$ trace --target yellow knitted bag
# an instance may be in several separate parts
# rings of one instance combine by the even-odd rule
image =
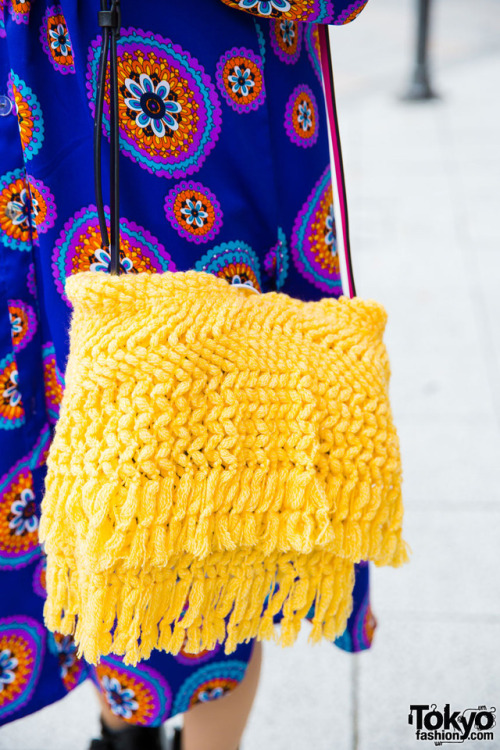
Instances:
[[[343,631],[352,607],[354,564],[362,559],[396,567],[410,559],[402,533],[401,469],[399,447],[388,398],[389,364],[382,338],[387,317],[383,307],[374,301],[343,297],[306,303],[282,293],[250,294],[207,272],[168,273],[112,276],[96,272],[81,272],[67,279],[66,292],[73,306],[65,391],[49,456],[40,532],[48,556],[46,622],[50,629],[74,635],[84,657],[92,664],[107,653],[124,654],[126,664],[147,658],[154,647],[177,653],[183,645],[194,654],[226,639],[226,654],[250,637],[273,638],[273,616],[284,604],[281,636],[284,646],[294,642],[307,611],[316,604],[311,640],[333,639]]]
[[[103,29],[96,131],[96,165],[100,166],[100,134],[108,44],[111,40],[111,120],[112,146],[111,275],[86,270],[66,279],[66,294],[73,306],[63,400],[48,458],[40,531],[47,556],[47,594],[44,618],[49,629],[74,636],[80,655],[93,664],[106,654],[121,654],[128,665],[149,657],[153,648],[200,653],[224,641],[226,654],[251,638],[274,638],[274,615],[282,611],[281,644],[292,645],[304,619],[314,605],[311,640],[334,639],[343,632],[353,605],[354,564],[362,560],[397,567],[408,561],[410,549],[402,537],[401,461],[388,395],[390,369],[383,338],[387,317],[384,308],[374,301],[342,297],[305,302],[277,292],[256,294],[248,286],[237,287],[212,274],[196,271],[119,275],[118,160],[119,150],[116,41],[119,27],[119,1],[113,0],[112,9],[98,14]],[[109,244],[99,181],[96,196],[104,248]]]

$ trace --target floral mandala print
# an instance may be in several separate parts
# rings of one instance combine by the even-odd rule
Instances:
[[[32,243],[37,240],[36,219],[39,208],[32,200],[27,180],[23,169],[18,169],[3,175],[0,179],[0,233],[6,245],[11,248],[23,251],[28,251],[32,249]]]
[[[17,711],[29,701],[34,691],[38,681],[45,650],[45,631],[43,626],[32,618],[18,616],[0,620],[0,720]]]
[[[22,403],[21,395],[18,386],[18,369],[13,355],[7,355],[0,363],[0,429],[8,430],[17,428],[24,423],[24,409]]]
[[[9,76],[8,88],[16,106],[21,142],[25,160],[30,160],[40,151],[44,137],[44,122],[40,106],[37,98],[29,86],[12,71]]]
[[[299,146],[306,148],[314,145],[318,139],[319,130],[318,107],[314,93],[307,85],[299,84],[294,90],[287,103],[285,113],[285,129],[292,142]]]
[[[346,24],[352,22],[361,12],[367,4],[368,0],[357,0],[354,2],[338,16],[337,23],[342,24]]]
[[[285,18],[298,21],[319,22],[331,23],[334,17],[333,6],[331,0],[221,0],[227,5],[244,10],[255,15],[266,17],[279,18]]]
[[[45,233],[54,226],[55,220],[57,216],[54,197],[50,191],[41,180],[36,179],[30,175],[26,175],[26,179],[29,186],[32,219],[36,225],[36,230],[37,234]]]
[[[264,259],[264,267],[266,272],[270,277],[275,279],[276,289],[279,290],[283,285],[288,275],[289,263],[289,254],[286,236],[281,227],[278,227],[278,242],[269,250]]]
[[[59,634],[61,633],[49,633],[48,643],[49,649],[58,659],[62,680],[68,692],[82,682],[87,677],[87,667],[85,662],[78,658],[76,645],[72,636]]]
[[[0,39],[6,37],[5,22],[5,7],[3,2],[1,2],[0,5]]]
[[[189,181],[184,181],[175,186],[167,195],[165,201],[165,212],[168,220],[181,237],[196,243],[206,242],[214,238],[218,233],[222,225],[222,211],[219,202],[214,194],[200,183]]]
[[[32,306],[20,300],[8,300],[9,313],[11,328],[11,332],[13,347],[15,352],[25,348],[27,344],[31,341],[37,329],[37,319]]]
[[[240,113],[248,112],[256,109],[263,104],[265,97],[265,88],[262,62],[262,58],[249,49],[234,47],[223,55],[217,63],[216,76],[217,84],[224,98],[231,108]]]
[[[75,73],[73,50],[65,18],[59,5],[53,5],[48,7],[43,19],[40,31],[40,39],[43,48],[55,70],[63,74],[68,74]]]
[[[270,33],[271,45],[274,51],[281,61],[287,64],[294,64],[299,58],[302,46],[303,26],[302,24],[290,19],[278,19],[270,23]]]
[[[14,21],[19,24],[21,23],[28,24],[29,20],[29,16],[31,7],[31,1],[10,0],[9,10]]]
[[[97,210],[94,204],[77,211],[74,217],[67,221],[55,245],[52,263],[53,273],[57,289],[69,306],[64,290],[66,277],[78,272],[92,270],[105,272],[109,270],[110,254],[108,249],[102,247]],[[130,273],[176,271],[175,264],[161,243],[147,230],[124,219],[120,219],[120,261],[122,272]],[[105,207],[106,218],[109,223],[109,208]]]
[[[226,280],[231,284],[245,285],[254,287],[257,291],[262,292],[259,263],[258,257],[247,243],[236,241],[232,241],[215,246],[195,264],[195,270],[211,273]]]
[[[205,665],[190,675],[180,687],[175,699],[172,714],[183,713],[199,703],[204,703],[221,697],[235,688],[244,678],[247,666],[247,662],[228,661]]]
[[[112,712],[121,719],[139,726],[157,726],[164,720],[164,716],[169,714],[172,701],[172,694],[170,686],[157,671],[143,664],[137,667],[126,666],[113,657],[103,657],[97,666],[91,667],[92,677],[99,686]]]
[[[179,178],[198,171],[218,140],[221,123],[220,103],[213,83],[198,61],[178,45],[158,35],[133,29],[122,30],[118,45],[119,111],[121,146],[122,152],[143,168],[158,176]],[[88,62],[87,85],[91,110],[94,115],[95,90],[101,41],[100,36],[90,47]],[[109,93],[106,93],[103,128],[109,139]]]
[[[336,236],[333,203],[333,190],[329,165],[306,200],[295,221],[292,236],[292,257],[297,268],[302,275],[313,283],[316,287],[329,294],[339,296],[342,292],[339,263],[336,244]]]
[[[44,374],[45,398],[48,418],[50,424],[55,424],[59,416],[60,407],[63,391],[62,379],[58,370],[55,357],[55,350],[52,343],[48,343],[43,346],[42,351],[42,355]]]
[[[32,476],[28,460],[23,460],[6,475],[0,479],[0,569],[8,569],[24,567],[41,554],[38,542],[38,514]]]

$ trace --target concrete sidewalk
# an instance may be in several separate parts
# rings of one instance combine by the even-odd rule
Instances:
[[[408,720],[409,704],[450,704],[454,712],[483,705],[500,707],[499,651],[500,629],[500,178],[500,19],[497,0],[444,0],[439,5],[434,40],[436,51],[436,86],[443,94],[442,101],[408,106],[396,100],[410,66],[409,44],[413,9],[411,0],[375,0],[351,27],[334,31],[334,53],[350,206],[353,252],[358,295],[382,301],[389,314],[386,340],[392,364],[391,398],[401,441],[404,465],[405,537],[413,548],[412,563],[398,570],[372,568],[372,605],[379,623],[371,651],[351,656],[328,644],[307,646],[308,625],[296,647],[283,651],[266,643],[261,687],[241,750],[410,750],[435,744],[417,741]],[[97,708],[90,684],[84,684],[59,704],[0,730],[0,750],[85,750],[97,727]],[[494,742],[464,742],[461,747],[500,750],[500,727],[496,727]]]

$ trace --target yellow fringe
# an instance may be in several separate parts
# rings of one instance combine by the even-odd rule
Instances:
[[[341,634],[352,606],[353,564],[362,560],[397,567],[409,561],[410,548],[402,537],[401,455],[388,397],[390,370],[383,338],[387,315],[376,301],[344,298],[304,302],[279,293],[247,296],[210,273],[188,272],[113,277],[91,271],[68,278],[65,291],[74,306],[64,396],[49,456],[40,532],[48,556],[46,622],[49,629],[74,634],[82,655],[92,664],[107,653],[123,654],[128,664],[147,657],[157,647],[176,654],[181,648],[197,653],[226,638],[226,654],[250,638],[276,638],[272,617],[283,607],[280,642],[287,647],[295,641],[304,615],[316,604],[311,641]]]

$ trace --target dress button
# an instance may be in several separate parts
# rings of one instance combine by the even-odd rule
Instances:
[[[4,95],[0,95],[0,116],[6,116],[10,114],[13,108],[12,102],[8,97]]]

